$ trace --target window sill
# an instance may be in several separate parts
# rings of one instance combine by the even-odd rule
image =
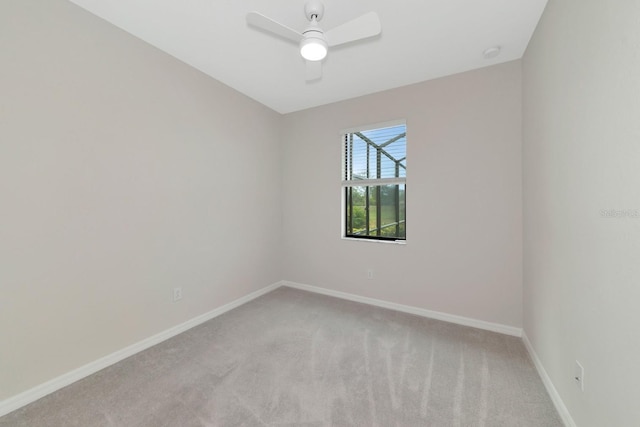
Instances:
[[[346,237],[342,236],[341,238],[342,240],[351,241],[364,242],[371,243],[384,244],[399,245],[403,246],[406,245],[406,240],[388,240],[366,239],[356,238],[350,237]]]

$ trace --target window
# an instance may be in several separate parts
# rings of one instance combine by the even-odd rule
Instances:
[[[343,146],[344,160],[343,176],[345,237],[381,240],[406,240],[406,124],[402,123],[354,131],[348,131],[343,134]]]

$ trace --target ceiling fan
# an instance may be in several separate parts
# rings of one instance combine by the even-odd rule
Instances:
[[[322,60],[326,57],[328,48],[375,36],[381,33],[381,25],[378,16],[375,12],[370,12],[325,32],[317,23],[322,19],[324,12],[324,6],[319,0],[311,0],[305,4],[305,14],[310,23],[304,31],[299,32],[257,12],[249,12],[246,17],[248,24],[262,29],[297,43],[299,43],[301,56],[306,60],[306,81],[318,80],[322,75]]]

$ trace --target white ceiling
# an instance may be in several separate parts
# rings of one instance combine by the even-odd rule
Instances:
[[[304,0],[70,0],[78,5],[280,113],[286,113],[521,58],[548,0],[324,0],[325,13],[320,25],[327,30],[370,11],[378,12],[382,26],[382,34],[374,38],[330,49],[329,55],[323,62],[323,77],[319,81],[305,82],[305,64],[295,44],[248,26],[245,19],[247,13],[255,10],[301,32],[309,24],[304,15]],[[497,45],[502,47],[500,56],[489,60],[483,58],[483,50]]]

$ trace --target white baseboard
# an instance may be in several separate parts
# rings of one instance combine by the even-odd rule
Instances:
[[[429,318],[481,329],[518,337],[522,337],[522,329],[515,327],[454,315],[390,302],[356,295],[328,289],[314,286],[287,281],[283,281],[282,285],[298,289],[335,297],[343,299],[371,305],[390,309]]]
[[[522,338],[525,346],[548,392],[562,420],[567,427],[577,427],[571,415],[560,396],[533,347],[526,334],[523,330]]]
[[[62,375],[47,382],[0,402],[0,417],[7,414],[90,375],[144,350],[229,311],[269,292],[281,286],[283,282],[277,282],[192,319],[143,340]]]

